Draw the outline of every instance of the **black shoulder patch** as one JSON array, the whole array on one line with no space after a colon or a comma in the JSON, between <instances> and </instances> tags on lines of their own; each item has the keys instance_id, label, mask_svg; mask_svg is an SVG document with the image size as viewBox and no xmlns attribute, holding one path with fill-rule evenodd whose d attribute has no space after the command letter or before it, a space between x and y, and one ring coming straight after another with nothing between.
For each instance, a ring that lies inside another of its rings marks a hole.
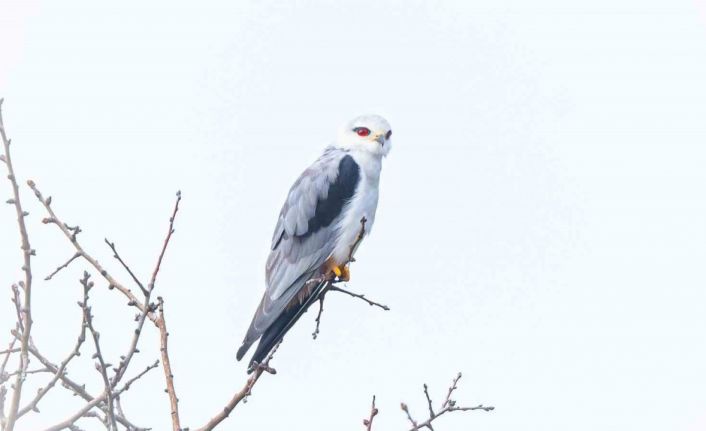
<instances>
[{"instance_id":1,"label":"black shoulder patch","mask_svg":"<svg viewBox=\"0 0 706 431\"><path fill-rule=\"evenodd\" d=\"M350 155L346 155L340 160L337 179L330 184L326 199L319 199L316 208L314 216L308 220L308 228L306 233L302 237L308 236L314 233L323 227L329 226L333 221L341 212L344 206L353 196L357 187L360 176L360 169L358 165Z\"/></svg>"}]
</instances>

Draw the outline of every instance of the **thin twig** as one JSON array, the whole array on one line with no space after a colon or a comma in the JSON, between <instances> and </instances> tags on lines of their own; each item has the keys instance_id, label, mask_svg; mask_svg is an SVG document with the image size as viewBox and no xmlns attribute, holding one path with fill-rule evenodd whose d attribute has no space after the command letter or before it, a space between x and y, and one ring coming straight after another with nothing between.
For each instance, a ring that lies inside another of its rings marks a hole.
<instances>
[{"instance_id":1,"label":"thin twig","mask_svg":"<svg viewBox=\"0 0 706 431\"><path fill-rule=\"evenodd\" d=\"M94 418L98 421L102 423L101 424L105 426L107 424L105 415L103 416L97 412L92 410L87 412L83 415L83 418ZM69 425L68 429L71 431L84 431L74 423L75 424Z\"/></svg>"},{"instance_id":2,"label":"thin twig","mask_svg":"<svg viewBox=\"0 0 706 431\"><path fill-rule=\"evenodd\" d=\"M20 296L19 288L17 284L12 284L11 288L13 295L11 301L13 302L15 310L17 322L16 327L16 332L15 336L20 339L21 333L24 329L22 314L22 306Z\"/></svg>"},{"instance_id":3,"label":"thin twig","mask_svg":"<svg viewBox=\"0 0 706 431\"><path fill-rule=\"evenodd\" d=\"M335 291L344 293L352 297L360 299L367 303L371 306L375 306L380 308L386 311L390 311L390 307L386 305L367 299L364 294L357 294L333 285L327 290L331 291Z\"/></svg>"},{"instance_id":4,"label":"thin twig","mask_svg":"<svg viewBox=\"0 0 706 431\"><path fill-rule=\"evenodd\" d=\"M18 348L11 348L9 349L8 349L0 351L0 355L7 355L18 352L22 349Z\"/></svg>"},{"instance_id":5,"label":"thin twig","mask_svg":"<svg viewBox=\"0 0 706 431\"><path fill-rule=\"evenodd\" d=\"M22 349L14 347L17 341L17 337L13 335L12 339L9 345L8 349L2 352L5 356L0 366L0 384L4 383L6 379L5 370L11 354L19 352Z\"/></svg>"},{"instance_id":6,"label":"thin twig","mask_svg":"<svg viewBox=\"0 0 706 431\"><path fill-rule=\"evenodd\" d=\"M371 431L372 429L373 422L374 418L378 413L378 409L376 407L375 402L376 398L375 395L373 395L370 414L368 418L363 420L363 423L366 428L366 431Z\"/></svg>"},{"instance_id":7,"label":"thin twig","mask_svg":"<svg viewBox=\"0 0 706 431\"><path fill-rule=\"evenodd\" d=\"M204 425L195 431L211 431L219 424L226 419L238 404L251 394L253 388L263 373L267 372L274 375L275 370L270 367L269 364L278 348L281 343L281 340L273 349L264 362L255 366L253 372L242 389L235 393L231 399L221 411L213 417Z\"/></svg>"},{"instance_id":8,"label":"thin twig","mask_svg":"<svg viewBox=\"0 0 706 431\"><path fill-rule=\"evenodd\" d=\"M22 268L25 278L21 286L24 292L22 311L23 322L20 343L21 343L20 360L18 369L20 372L16 375L13 387L13 395L10 402L9 412L5 424L5 431L12 431L16 422L26 370L28 369L29 363L28 349L32 325L31 304L32 283L31 258L35 253L31 248L24 218L29 214L22 207L20 199L19 189L13 167L10 149L11 142L6 135L2 114L2 105L3 99L0 99L0 135L2 139L4 150L4 160L13 192L13 198L9 201L15 207L24 261Z\"/></svg>"},{"instance_id":9,"label":"thin twig","mask_svg":"<svg viewBox=\"0 0 706 431\"><path fill-rule=\"evenodd\" d=\"M130 362L135 353L140 352L137 348L138 342L143 330L144 325L148 313L151 308L147 308L137 316L138 323L136 328L134 331L130 346L127 353L121 357L121 360L111 381L111 387L115 388L126 372ZM146 297L146 303L149 303L149 293Z\"/></svg>"},{"instance_id":10,"label":"thin twig","mask_svg":"<svg viewBox=\"0 0 706 431\"><path fill-rule=\"evenodd\" d=\"M349 250L348 260L347 264L355 261L354 255L363 239L365 236L366 230L365 228L367 221L366 217L362 217L360 221L361 228Z\"/></svg>"},{"instance_id":11,"label":"thin twig","mask_svg":"<svg viewBox=\"0 0 706 431\"><path fill-rule=\"evenodd\" d=\"M317 316L315 320L315 329L312 334L313 340L317 339L317 337L320 331L320 327L321 317L324 310L324 301L326 290L326 288L324 288L318 299L319 305L319 310Z\"/></svg>"},{"instance_id":12,"label":"thin twig","mask_svg":"<svg viewBox=\"0 0 706 431\"><path fill-rule=\"evenodd\" d=\"M104 242L109 246L113 253L113 257L118 261L129 274L133 280L138 286L142 291L145 296L147 296L147 292L143 285L140 281L135 275L131 269L123 260L118 253L114 243L105 238Z\"/></svg>"},{"instance_id":13,"label":"thin twig","mask_svg":"<svg viewBox=\"0 0 706 431\"><path fill-rule=\"evenodd\" d=\"M453 393L457 388L458 381L460 380L462 376L462 372L459 372L453 380L451 385L448 390L447 395L442 405L442 409L448 406L451 401L451 397Z\"/></svg>"},{"instance_id":14,"label":"thin twig","mask_svg":"<svg viewBox=\"0 0 706 431\"><path fill-rule=\"evenodd\" d=\"M156 264L151 277L148 288L151 292L154 288L157 276L161 267L161 264L170 240L173 233L175 232L174 228L174 224L177 213L179 209L179 204L181 200L181 191L177 191L176 195L177 197L173 211L171 216L169 220L169 228Z\"/></svg>"},{"instance_id":15,"label":"thin twig","mask_svg":"<svg viewBox=\"0 0 706 431\"><path fill-rule=\"evenodd\" d=\"M417 423L412 417L408 407L406 403L404 403L404 402L400 404L401 409L406 413L407 418L410 422L412 425L414 430L417 430L419 427Z\"/></svg>"},{"instance_id":16,"label":"thin twig","mask_svg":"<svg viewBox=\"0 0 706 431\"><path fill-rule=\"evenodd\" d=\"M153 364L149 365L142 371L138 374L125 382L125 384L119 389L114 392L114 398L118 398L122 393L130 389L131 385L136 381L143 377L146 374L153 369L157 368L159 365L159 360L156 360Z\"/></svg>"},{"instance_id":17,"label":"thin twig","mask_svg":"<svg viewBox=\"0 0 706 431\"><path fill-rule=\"evenodd\" d=\"M166 383L166 391L169 395L173 431L181 431L178 407L178 399L174 385L174 377L171 366L168 350L168 338L169 334L167 330L164 314L164 304L162 296L158 297L158 307L159 317L156 324L160 332L160 349L163 367Z\"/></svg>"},{"instance_id":18,"label":"thin twig","mask_svg":"<svg viewBox=\"0 0 706 431\"><path fill-rule=\"evenodd\" d=\"M95 348L95 353L94 358L98 360L96 368L100 373L104 383L104 393L108 403L107 419L110 431L117 431L117 427L115 417L112 390L107 374L107 366L101 350L99 341L100 335L93 325L93 317L91 313L91 308L88 304L88 293L93 286L93 282L89 280L90 276L88 272L84 272L84 277L80 280L84 290L84 298L83 302L84 318L86 322L93 339Z\"/></svg>"},{"instance_id":19,"label":"thin twig","mask_svg":"<svg viewBox=\"0 0 706 431\"><path fill-rule=\"evenodd\" d=\"M432 401L429 394L427 385L426 382L423 386L424 390L424 393L427 401L429 413L430 415L429 417L433 419L436 415L436 414L433 409L432 405Z\"/></svg>"},{"instance_id":20,"label":"thin twig","mask_svg":"<svg viewBox=\"0 0 706 431\"><path fill-rule=\"evenodd\" d=\"M57 267L52 273L47 276L46 276L44 280L47 281L51 280L55 275L63 269L68 267L75 259L81 256L81 254L77 252L69 259L63 264Z\"/></svg>"},{"instance_id":21,"label":"thin twig","mask_svg":"<svg viewBox=\"0 0 706 431\"><path fill-rule=\"evenodd\" d=\"M28 370L23 374L28 375L46 373L52 373L50 372L52 371L47 368L40 368L32 370ZM16 376L19 372L20 371L15 371L11 373L10 372L9 376ZM21 415L18 414L18 419ZM20 411L22 410L21 408Z\"/></svg>"}]
</instances>

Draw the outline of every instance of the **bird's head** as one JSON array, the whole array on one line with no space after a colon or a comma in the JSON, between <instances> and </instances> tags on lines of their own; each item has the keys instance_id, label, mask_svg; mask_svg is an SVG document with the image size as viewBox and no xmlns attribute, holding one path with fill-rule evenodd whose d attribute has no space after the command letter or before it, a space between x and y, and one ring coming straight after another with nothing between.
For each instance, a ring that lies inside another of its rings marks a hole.
<instances>
[{"instance_id":1,"label":"bird's head","mask_svg":"<svg viewBox=\"0 0 706 431\"><path fill-rule=\"evenodd\" d=\"M347 123L339 129L338 138L335 146L342 149L359 151L369 153L381 157L387 155L391 148L391 136L392 132L389 123L382 117L378 115L361 115Z\"/></svg>"}]
</instances>

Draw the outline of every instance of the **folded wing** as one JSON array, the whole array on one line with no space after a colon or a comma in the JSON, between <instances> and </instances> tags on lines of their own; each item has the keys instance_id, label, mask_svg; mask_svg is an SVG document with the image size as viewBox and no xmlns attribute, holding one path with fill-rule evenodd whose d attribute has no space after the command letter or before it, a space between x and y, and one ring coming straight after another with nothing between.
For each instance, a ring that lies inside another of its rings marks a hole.
<instances>
[{"instance_id":1,"label":"folded wing","mask_svg":"<svg viewBox=\"0 0 706 431\"><path fill-rule=\"evenodd\" d=\"M360 169L352 157L343 150L328 148L320 158L304 171L291 188L281 211L273 236L271 250L266 267L266 290L237 356L239 361L251 345L267 331L291 304L296 296L306 288L305 283L319 273L321 267L334 250L338 234L338 222L348 203L355 193L360 177ZM291 323L284 325L280 321L278 325L289 329ZM297 318L302 313L296 313ZM282 338L279 333L276 338Z\"/></svg>"}]
</instances>

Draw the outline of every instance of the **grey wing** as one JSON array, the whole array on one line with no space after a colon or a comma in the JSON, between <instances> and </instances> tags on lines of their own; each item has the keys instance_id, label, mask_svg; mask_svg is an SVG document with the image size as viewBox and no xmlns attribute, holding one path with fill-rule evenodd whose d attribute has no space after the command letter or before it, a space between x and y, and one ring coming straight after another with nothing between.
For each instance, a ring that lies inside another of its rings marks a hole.
<instances>
[{"instance_id":1,"label":"grey wing","mask_svg":"<svg viewBox=\"0 0 706 431\"><path fill-rule=\"evenodd\" d=\"M292 187L280 213L277 225L274 232L271 249L266 268L266 291L256 312L242 346L238 353L239 360L250 345L259 338L278 317L310 278L315 275L321 266L333 252L337 233L337 221L346 203L353 195L359 178L359 167L344 151L328 148L318 160L302 173Z\"/></svg>"}]
</instances>

